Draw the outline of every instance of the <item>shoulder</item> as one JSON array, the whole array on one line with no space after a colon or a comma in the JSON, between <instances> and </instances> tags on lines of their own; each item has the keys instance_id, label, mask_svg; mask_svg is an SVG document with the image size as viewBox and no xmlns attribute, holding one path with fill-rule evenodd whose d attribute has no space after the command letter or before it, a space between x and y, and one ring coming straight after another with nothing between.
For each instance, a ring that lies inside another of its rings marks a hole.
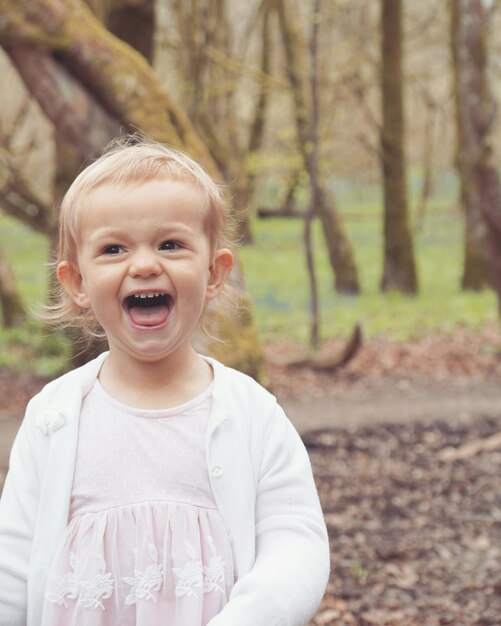
<instances>
[{"instance_id":1,"label":"shoulder","mask_svg":"<svg viewBox=\"0 0 501 626\"><path fill-rule=\"evenodd\" d=\"M291 431L296 431L279 404L276 397L250 376L217 362L211 361L215 372L213 398L228 416L232 418L239 428L251 438L256 438L262 444L268 437L289 437Z\"/></svg>"},{"instance_id":2,"label":"shoulder","mask_svg":"<svg viewBox=\"0 0 501 626\"><path fill-rule=\"evenodd\" d=\"M50 382L43 387L38 394L33 397L28 405L27 413L40 410L60 403L64 403L66 398L71 395L72 396L82 397L92 385L107 354L102 355L80 367L65 373Z\"/></svg>"},{"instance_id":3,"label":"shoulder","mask_svg":"<svg viewBox=\"0 0 501 626\"><path fill-rule=\"evenodd\" d=\"M260 408L267 410L272 410L277 406L277 401L274 395L272 394L253 378L239 371L224 365L214 359L207 359L212 366L214 371L214 394L227 402L253 406L255 409Z\"/></svg>"}]
</instances>

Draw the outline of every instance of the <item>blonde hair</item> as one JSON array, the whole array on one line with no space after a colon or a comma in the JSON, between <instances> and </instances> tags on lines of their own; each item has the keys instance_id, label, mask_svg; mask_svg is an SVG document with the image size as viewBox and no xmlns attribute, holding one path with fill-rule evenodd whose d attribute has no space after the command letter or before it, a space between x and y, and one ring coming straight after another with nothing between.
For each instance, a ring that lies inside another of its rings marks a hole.
<instances>
[{"instance_id":1,"label":"blonde hair","mask_svg":"<svg viewBox=\"0 0 501 626\"><path fill-rule=\"evenodd\" d=\"M78 243L78 213L84 199L101 185L127 185L165 179L193 184L205 199L204 214L204 227L209 240L211 255L220 247L234 247L230 232L230 211L226 187L212 179L202 166L180 150L134 135L127 135L114 140L104 149L103 154L81 172L68 189L61 203L59 215L59 239L55 259L52 264L54 272L61 260L76 266ZM83 333L83 338L89 339L93 337L104 338L104 334L91 309L81 309L58 282L54 280L55 286L52 300L40 317L54 327L76 329Z\"/></svg>"}]
</instances>

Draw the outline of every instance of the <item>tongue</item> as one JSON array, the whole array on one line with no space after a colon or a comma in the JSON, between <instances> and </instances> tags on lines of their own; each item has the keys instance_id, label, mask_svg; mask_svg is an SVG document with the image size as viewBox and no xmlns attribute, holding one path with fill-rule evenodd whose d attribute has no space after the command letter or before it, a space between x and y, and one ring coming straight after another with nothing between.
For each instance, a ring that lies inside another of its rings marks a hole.
<instances>
[{"instance_id":1,"label":"tongue","mask_svg":"<svg viewBox=\"0 0 501 626\"><path fill-rule=\"evenodd\" d=\"M153 306L145 308L139 307L131 307L129 310L130 317L133 323L140 326L156 326L162 324L166 319L169 313L169 306L163 305Z\"/></svg>"}]
</instances>

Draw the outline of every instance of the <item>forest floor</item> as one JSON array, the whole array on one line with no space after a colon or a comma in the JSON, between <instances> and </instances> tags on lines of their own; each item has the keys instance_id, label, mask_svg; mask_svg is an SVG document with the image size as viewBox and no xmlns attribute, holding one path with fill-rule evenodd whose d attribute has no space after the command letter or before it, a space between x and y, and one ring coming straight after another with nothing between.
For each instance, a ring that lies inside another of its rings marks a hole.
<instances>
[{"instance_id":1,"label":"forest floor","mask_svg":"<svg viewBox=\"0 0 501 626\"><path fill-rule=\"evenodd\" d=\"M385 337L364 341L361 350L346 367L334 373L319 373L307 368L290 368L282 362L301 353L302 348L287 341L266 348L266 384L277 396L301 434L309 451L330 536L332 572L328 590L311 626L440 626L501 625L501 438L497 436L501 429L501 329L494 323L476 331L456 330L447 335L429 333L413 341L398 344ZM27 373L16 375L0 370L0 483L7 464L7 453L27 401L46 382ZM323 349L335 353L342 349L342 342L330 341Z\"/></svg>"},{"instance_id":2,"label":"forest floor","mask_svg":"<svg viewBox=\"0 0 501 626\"><path fill-rule=\"evenodd\" d=\"M314 372L309 368L294 369L278 364L301 353L301 349L286 342L268 349L268 374L270 387L280 398L308 447L329 533L332 571L328 591L311 626L440 626L501 625L501 435L501 332L496 324L475 333L458 330L447 336L431 334L401 345L382 338L364 343L360 352L348 366L334 374ZM341 351L341 342L332 342L324 348L333 353Z\"/></svg>"}]
</instances>

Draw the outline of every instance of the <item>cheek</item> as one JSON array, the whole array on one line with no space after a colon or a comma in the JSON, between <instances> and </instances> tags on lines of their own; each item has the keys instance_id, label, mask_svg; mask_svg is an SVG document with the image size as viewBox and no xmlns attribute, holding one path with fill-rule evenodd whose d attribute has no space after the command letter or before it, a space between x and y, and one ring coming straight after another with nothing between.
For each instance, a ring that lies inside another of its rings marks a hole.
<instances>
[{"instance_id":1,"label":"cheek","mask_svg":"<svg viewBox=\"0 0 501 626\"><path fill-rule=\"evenodd\" d=\"M99 280L84 280L82 286L82 295L85 300L85 305L87 308L102 309L106 307L106 294L111 292L106 286L106 282L103 278Z\"/></svg>"}]
</instances>

